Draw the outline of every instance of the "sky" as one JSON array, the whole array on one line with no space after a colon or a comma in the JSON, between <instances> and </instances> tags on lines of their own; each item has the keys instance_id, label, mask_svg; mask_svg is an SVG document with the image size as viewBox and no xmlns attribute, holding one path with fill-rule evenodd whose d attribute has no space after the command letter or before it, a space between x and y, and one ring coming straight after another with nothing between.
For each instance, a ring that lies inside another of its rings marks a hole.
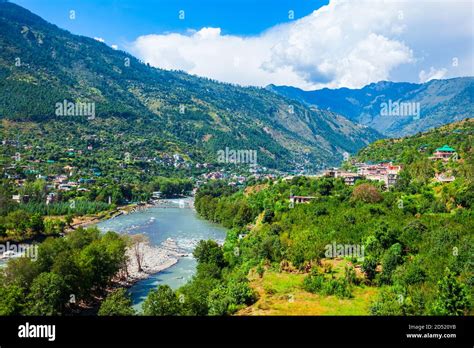
<instances>
[{"instance_id":1,"label":"sky","mask_svg":"<svg viewBox=\"0 0 474 348\"><path fill-rule=\"evenodd\" d=\"M221 81L245 85L265 86L271 83L278 85L290 85L307 90L323 88L359 88L370 83L384 80L422 83L430 80L474 75L474 1L443 0L439 1L417 0L231 0L12 0L52 23L73 33L95 38L114 48L127 51L155 67L180 70Z\"/></svg>"}]
</instances>

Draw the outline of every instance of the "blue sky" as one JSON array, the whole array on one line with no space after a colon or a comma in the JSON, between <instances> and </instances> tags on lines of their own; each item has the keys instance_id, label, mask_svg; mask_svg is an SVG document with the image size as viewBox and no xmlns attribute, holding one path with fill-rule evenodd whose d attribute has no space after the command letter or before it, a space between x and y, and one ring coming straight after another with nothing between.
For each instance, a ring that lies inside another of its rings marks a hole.
<instances>
[{"instance_id":1,"label":"blue sky","mask_svg":"<svg viewBox=\"0 0 474 348\"><path fill-rule=\"evenodd\" d=\"M220 27L223 34L244 35L255 35L277 24L289 21L288 12L293 9L295 18L304 17L328 2L319 0L11 0L16 4L20 5L39 15L50 22L73 33L93 37L99 37L104 39L108 42L120 45L132 41L141 35L174 32L183 32L189 29L199 29L203 27ZM76 20L69 20L69 10L76 11ZM185 20L180 20L178 16L180 10L185 10Z\"/></svg>"},{"instance_id":2,"label":"blue sky","mask_svg":"<svg viewBox=\"0 0 474 348\"><path fill-rule=\"evenodd\" d=\"M159 68L181 70L197 75L242 85L264 86L271 83L279 85L292 85L306 90L339 87L359 88L370 83L384 80L414 82L425 82L430 80L474 75L474 25L472 0L328 0L324 1L316 0L11 0L60 27L75 33L98 39L113 47L130 52L145 62ZM71 9L75 11L76 17L73 21L69 17ZM179 18L180 10L184 11L184 19Z\"/></svg>"}]
</instances>

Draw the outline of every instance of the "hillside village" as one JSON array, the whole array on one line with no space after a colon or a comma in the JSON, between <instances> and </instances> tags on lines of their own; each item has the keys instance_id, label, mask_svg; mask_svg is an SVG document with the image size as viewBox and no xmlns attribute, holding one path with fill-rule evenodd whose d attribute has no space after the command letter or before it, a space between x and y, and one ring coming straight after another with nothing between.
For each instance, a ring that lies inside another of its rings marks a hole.
<instances>
[{"instance_id":1,"label":"hillside village","mask_svg":"<svg viewBox=\"0 0 474 348\"><path fill-rule=\"evenodd\" d=\"M32 156L21 155L19 143L5 138L1 143L2 149L13 148L15 152L9 165L2 168L2 177L13 180L19 190L30 177L46 181L48 193L45 199L46 204L57 202L61 192L73 191L79 193L87 193L103 174L100 168L92 168L87 171L78 171L77 167L67 164L60 168L55 160L40 160ZM237 171L223 169L211 163L192 163L179 154L170 155L165 154L158 158L133 158L129 157L124 161L119 163L119 167L123 169L134 163L144 162L181 169L194 168L204 173L189 177L194 181L195 187L199 187L212 180L221 180L227 182L229 186L242 186L249 178L275 180L283 175L286 180L292 179L295 175L286 175L277 171L270 172L267 168L258 166L248 169L247 173L236 166ZM402 166L389 160L377 162L360 162L353 159L348 161L350 169L334 168L329 168L312 177L342 178L346 185L353 186L358 180L366 180L382 182L385 188L389 189L397 183ZM427 160L446 162L459 159L455 149L446 144L427 156ZM88 156L88 154L69 148L65 150L66 161L61 159L60 163L67 163L67 157L76 160L82 156ZM451 182L455 180L455 176L447 173L436 173L432 179L436 182ZM28 195L13 194L11 199L18 203L28 203ZM52 173L47 166L54 166L58 172ZM23 150L28 152L33 146L24 145ZM426 146L422 146L417 150L421 153L425 152ZM88 145L88 152L93 151L93 145ZM300 198L301 202L307 199Z\"/></svg>"}]
</instances>

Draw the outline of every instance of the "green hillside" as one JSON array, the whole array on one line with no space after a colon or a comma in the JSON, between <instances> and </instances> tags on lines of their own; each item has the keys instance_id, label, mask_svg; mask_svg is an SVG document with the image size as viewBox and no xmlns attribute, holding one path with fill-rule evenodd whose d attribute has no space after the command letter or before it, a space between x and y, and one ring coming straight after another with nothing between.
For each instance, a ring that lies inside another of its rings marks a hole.
<instances>
[{"instance_id":1,"label":"green hillside","mask_svg":"<svg viewBox=\"0 0 474 348\"><path fill-rule=\"evenodd\" d=\"M226 264L220 275L230 292L237 276L258 294L258 300L242 303L236 298L225 309L226 313L262 315L268 314L289 315L293 314L316 315L360 314L371 315L464 315L473 313L473 277L472 268L474 243L472 210L474 202L472 120L467 120L405 139L380 141L362 150L358 159L377 161L390 157L404 164L398 183L388 191L378 182L362 180L351 186L345 185L343 179L296 177L289 180L267 181L237 192L215 185L199 189L194 206L203 217L232 229L222 249ZM444 161L430 160L431 150L417 150L425 142L430 142L432 149L447 144L459 150L459 157ZM290 195L312 197L308 204L290 204ZM190 287L212 276L204 266ZM437 182L434 175L442 174L455 177L448 182ZM211 309L218 303L224 305L226 298L212 299ZM332 251L342 247L343 252L339 254Z\"/></svg>"},{"instance_id":2,"label":"green hillside","mask_svg":"<svg viewBox=\"0 0 474 348\"><path fill-rule=\"evenodd\" d=\"M0 3L0 90L0 117L20 122L29 121L37 123L44 139L54 140L55 146L66 147L71 141L76 146L87 146L86 141L77 137L95 136L103 140L102 149L122 157L126 146L133 156L155 157L158 151L189 156L191 163L215 160L217 151L228 147L232 149L251 149L258 151L258 165L287 170L299 168L315 169L340 162L344 151L352 153L380 136L377 132L354 124L337 114L310 108L260 88L244 88L193 76L177 71L167 71L153 68L124 52L115 50L93 39L74 35L51 24L19 6L9 3ZM95 104L95 118L56 115L56 104L65 101ZM129 146L136 143L142 146Z\"/></svg>"},{"instance_id":3,"label":"green hillside","mask_svg":"<svg viewBox=\"0 0 474 348\"><path fill-rule=\"evenodd\" d=\"M474 139L474 119L470 118L462 121L446 125L423 133L419 133L413 136L396 139L385 139L376 141L359 151L356 157L362 161L378 161L390 159L396 162L407 164L413 162L415 158L419 158L425 156L422 154L431 154L437 148L447 144L455 149L460 157L466 157L466 155L472 155L472 146Z\"/></svg>"}]
</instances>

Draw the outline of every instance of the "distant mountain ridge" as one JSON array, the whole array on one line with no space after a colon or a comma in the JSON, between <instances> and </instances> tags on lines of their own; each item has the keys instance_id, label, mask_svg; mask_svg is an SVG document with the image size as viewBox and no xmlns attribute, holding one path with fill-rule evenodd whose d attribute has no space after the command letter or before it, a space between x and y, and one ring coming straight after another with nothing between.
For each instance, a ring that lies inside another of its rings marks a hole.
<instances>
[{"instance_id":1,"label":"distant mountain ridge","mask_svg":"<svg viewBox=\"0 0 474 348\"><path fill-rule=\"evenodd\" d=\"M395 137L413 134L446 124L472 117L474 113L474 77L461 77L443 80L432 80L422 84L384 81L370 84L360 89L351 89L347 88L331 89L326 88L313 91L306 91L293 87L269 85L267 89L301 102L312 105L324 110L330 110L340 114L352 121L372 128L389 137ZM404 103L408 106L419 107L419 115L415 112L404 114L384 114L384 107L390 103Z\"/></svg>"},{"instance_id":2,"label":"distant mountain ridge","mask_svg":"<svg viewBox=\"0 0 474 348\"><path fill-rule=\"evenodd\" d=\"M56 137L60 141L68 137L68 129L81 127L81 132L93 136L103 131L103 137L111 137L107 145L119 147L127 142L144 144L140 149L140 155L150 157L158 150L172 153L176 152L205 161L215 159L217 151L228 147L232 149L253 149L258 151L259 165L280 169L309 168L317 169L340 162L344 152L354 152L381 136L377 131L355 124L335 113L309 107L261 88L245 88L193 76L183 72L155 69L123 51L114 50L103 43L90 38L74 35L51 24L21 7L11 3L0 3L0 118L19 121L33 121L44 125L61 123L53 128L65 133ZM96 117L92 119L57 117L55 105L64 101L94 103ZM122 134L120 143L111 135Z\"/></svg>"}]
</instances>

